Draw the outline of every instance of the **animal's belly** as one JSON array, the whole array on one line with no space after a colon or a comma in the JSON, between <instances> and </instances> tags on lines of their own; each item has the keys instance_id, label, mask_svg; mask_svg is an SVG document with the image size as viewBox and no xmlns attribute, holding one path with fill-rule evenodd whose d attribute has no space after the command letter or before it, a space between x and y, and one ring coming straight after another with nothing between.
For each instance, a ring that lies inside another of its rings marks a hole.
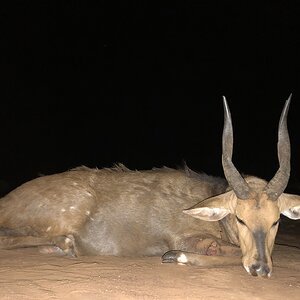
<instances>
[{"instance_id":1,"label":"animal's belly","mask_svg":"<svg viewBox=\"0 0 300 300\"><path fill-rule=\"evenodd\" d=\"M157 256L163 254L170 249L167 244L164 240L160 239L152 240L147 240L141 241L140 239L136 239L132 236L128 235L127 237L116 239L112 236L105 239L98 238L95 236L92 238L86 236L80 237L75 238L75 242L77 250L80 255L104 255L127 256Z\"/></svg>"}]
</instances>

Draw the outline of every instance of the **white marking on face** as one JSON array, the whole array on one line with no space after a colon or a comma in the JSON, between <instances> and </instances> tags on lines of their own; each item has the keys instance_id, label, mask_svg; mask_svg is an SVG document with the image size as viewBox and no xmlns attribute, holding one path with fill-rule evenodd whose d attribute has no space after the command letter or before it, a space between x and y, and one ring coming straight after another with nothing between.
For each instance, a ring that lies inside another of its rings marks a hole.
<instances>
[{"instance_id":1,"label":"white marking on face","mask_svg":"<svg viewBox=\"0 0 300 300\"><path fill-rule=\"evenodd\" d=\"M79 184L77 182L73 182L73 185L77 186Z\"/></svg>"},{"instance_id":2,"label":"white marking on face","mask_svg":"<svg viewBox=\"0 0 300 300\"><path fill-rule=\"evenodd\" d=\"M70 210L75 210L77 208L74 206L70 206Z\"/></svg>"},{"instance_id":3,"label":"white marking on face","mask_svg":"<svg viewBox=\"0 0 300 300\"><path fill-rule=\"evenodd\" d=\"M86 192L86 195L91 197L92 195L90 192Z\"/></svg>"},{"instance_id":4,"label":"white marking on face","mask_svg":"<svg viewBox=\"0 0 300 300\"><path fill-rule=\"evenodd\" d=\"M181 253L183 254L180 254L180 255L177 259L178 262L181 263L187 263L188 261L188 260L185 254Z\"/></svg>"},{"instance_id":5,"label":"white marking on face","mask_svg":"<svg viewBox=\"0 0 300 300\"><path fill-rule=\"evenodd\" d=\"M262 266L261 266L256 270L257 272L258 273L262 270Z\"/></svg>"},{"instance_id":6,"label":"white marking on face","mask_svg":"<svg viewBox=\"0 0 300 300\"><path fill-rule=\"evenodd\" d=\"M63 208L62 207L61 212L65 212L67 210Z\"/></svg>"},{"instance_id":7,"label":"white marking on face","mask_svg":"<svg viewBox=\"0 0 300 300\"><path fill-rule=\"evenodd\" d=\"M87 217L88 216L90 215L90 211L87 210L86 213Z\"/></svg>"},{"instance_id":8,"label":"white marking on face","mask_svg":"<svg viewBox=\"0 0 300 300\"><path fill-rule=\"evenodd\" d=\"M50 225L46 230L46 232L49 232L50 231L52 227Z\"/></svg>"},{"instance_id":9,"label":"white marking on face","mask_svg":"<svg viewBox=\"0 0 300 300\"><path fill-rule=\"evenodd\" d=\"M251 274L250 271L249 267L244 265L244 267L248 274Z\"/></svg>"}]
</instances>

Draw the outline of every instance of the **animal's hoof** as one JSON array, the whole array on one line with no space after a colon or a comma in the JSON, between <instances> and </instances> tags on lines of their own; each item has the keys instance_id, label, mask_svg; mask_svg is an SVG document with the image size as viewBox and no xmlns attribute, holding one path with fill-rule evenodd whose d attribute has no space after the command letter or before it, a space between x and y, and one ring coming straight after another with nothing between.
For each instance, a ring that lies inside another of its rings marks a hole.
<instances>
[{"instance_id":1,"label":"animal's hoof","mask_svg":"<svg viewBox=\"0 0 300 300\"><path fill-rule=\"evenodd\" d=\"M60 248L56 246L52 246L48 245L49 246L39 246L38 249L40 253L45 254L52 254L62 256L62 255L66 255L66 253Z\"/></svg>"},{"instance_id":2,"label":"animal's hoof","mask_svg":"<svg viewBox=\"0 0 300 300\"><path fill-rule=\"evenodd\" d=\"M162 256L162 263L177 263L184 264L188 262L186 255L181 251L179 250L171 250L167 252Z\"/></svg>"},{"instance_id":3,"label":"animal's hoof","mask_svg":"<svg viewBox=\"0 0 300 300\"><path fill-rule=\"evenodd\" d=\"M75 242L73 235L69 235L65 236L58 236L53 238L53 242L56 250L52 252L56 252L57 254L64 255L71 257L77 257L76 253Z\"/></svg>"}]
</instances>

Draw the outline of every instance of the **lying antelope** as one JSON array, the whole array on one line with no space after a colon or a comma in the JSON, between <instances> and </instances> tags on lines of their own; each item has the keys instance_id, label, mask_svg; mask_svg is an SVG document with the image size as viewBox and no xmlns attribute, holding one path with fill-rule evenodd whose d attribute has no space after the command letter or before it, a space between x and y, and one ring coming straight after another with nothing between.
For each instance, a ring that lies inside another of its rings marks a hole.
<instances>
[{"instance_id":1,"label":"lying antelope","mask_svg":"<svg viewBox=\"0 0 300 300\"><path fill-rule=\"evenodd\" d=\"M217 266L241 264L241 255L243 265L247 272L254 276L270 277L272 270L271 255L281 213L292 219L300 219L300 196L283 193L289 180L290 166L290 146L287 125L287 117L290 99L286 101L279 123L278 142L279 169L270 182L251 176L242 177L232 163L233 133L230 111L224 97L224 112L223 147L222 162L226 179L218 178L196 173L186 167L182 170L164 168L145 171L132 171L120 165L107 169L92 169L80 167L63 173L40 177L26 183L15 189L0 200L0 248L7 249L38 246L42 252L57 253L75 256L82 255L115 255L119 256L162 255L162 261L203 266Z\"/></svg>"}]
</instances>

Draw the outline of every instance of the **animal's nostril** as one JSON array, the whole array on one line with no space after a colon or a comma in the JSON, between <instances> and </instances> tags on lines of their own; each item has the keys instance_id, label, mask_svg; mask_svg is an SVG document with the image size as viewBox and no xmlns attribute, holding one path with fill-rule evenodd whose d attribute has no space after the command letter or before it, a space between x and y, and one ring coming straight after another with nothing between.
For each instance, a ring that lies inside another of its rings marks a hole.
<instances>
[{"instance_id":1,"label":"animal's nostril","mask_svg":"<svg viewBox=\"0 0 300 300\"><path fill-rule=\"evenodd\" d=\"M258 275L256 271L256 268L253 266L252 265L249 269L251 275L253 276L257 276Z\"/></svg>"},{"instance_id":2,"label":"animal's nostril","mask_svg":"<svg viewBox=\"0 0 300 300\"><path fill-rule=\"evenodd\" d=\"M270 277L270 269L267 265L261 264L255 264L250 267L250 272L252 276Z\"/></svg>"}]
</instances>

